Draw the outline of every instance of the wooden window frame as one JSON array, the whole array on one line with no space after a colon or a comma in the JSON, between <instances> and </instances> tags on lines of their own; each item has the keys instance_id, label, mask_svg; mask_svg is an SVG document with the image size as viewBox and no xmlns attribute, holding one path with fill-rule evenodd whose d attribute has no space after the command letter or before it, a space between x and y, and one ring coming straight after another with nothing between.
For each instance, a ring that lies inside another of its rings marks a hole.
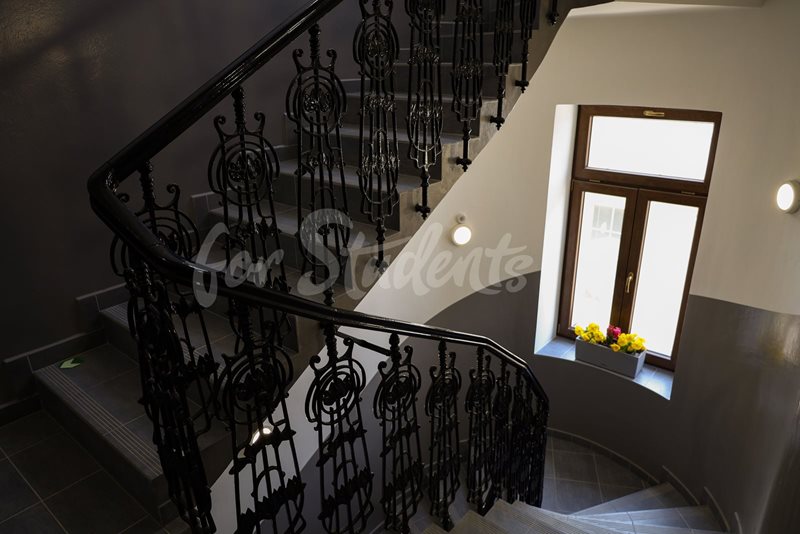
<instances>
[{"instance_id":1,"label":"wooden window frame","mask_svg":"<svg viewBox=\"0 0 800 534\"><path fill-rule=\"evenodd\" d=\"M574 332L570 326L572 312L575 280L579 254L578 243L583 211L583 198L585 193L598 193L625 197L626 201L612 306L611 323L630 330L636 291L625 294L624 287L628 271L636 273L635 284L637 285L644 242L649 202L654 201L698 207L698 213L674 343L671 357L649 353L647 363L674 371L677 362L679 345L698 246L704 219L706 200L712 174L721 122L721 113L716 112L654 108L610 106L580 106L569 207L557 335L574 338ZM591 120L596 115L711 122L715 124L705 182L700 182L600 170L587 168Z\"/></svg>"},{"instance_id":2,"label":"wooden window frame","mask_svg":"<svg viewBox=\"0 0 800 534\"><path fill-rule=\"evenodd\" d=\"M681 192L707 196L712 176L722 116L719 112L657 108L591 105L579 107L575 153L573 164L573 178L606 183L616 183L620 185L656 190ZM707 122L715 124L704 182L665 177L655 177L650 175L619 172L588 168L592 119L596 116L605 116L635 118L645 118L649 120L681 120L693 122Z\"/></svg>"}]
</instances>

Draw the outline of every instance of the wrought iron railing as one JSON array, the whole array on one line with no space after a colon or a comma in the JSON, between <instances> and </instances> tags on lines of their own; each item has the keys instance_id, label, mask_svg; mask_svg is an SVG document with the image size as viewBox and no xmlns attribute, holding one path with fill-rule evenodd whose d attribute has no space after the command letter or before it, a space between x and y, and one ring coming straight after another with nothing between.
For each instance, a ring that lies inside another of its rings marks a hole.
<instances>
[{"instance_id":1,"label":"wrought iron railing","mask_svg":"<svg viewBox=\"0 0 800 534\"><path fill-rule=\"evenodd\" d=\"M283 264L270 265L241 285L226 285L225 273L197 261L201 237L200 227L181 211L179 187L168 184L169 201L159 201L152 161L168 145L230 95L234 121L229 129L223 116L214 119L218 143L209 161L209 185L223 205L223 218L229 230L221 246L227 266L249 257L243 269L295 245L301 272L315 280L328 278L346 262L349 239L341 133L346 96L335 71L335 52L322 62L319 21L342 0L312 0L96 171L88 183L92 208L116 236L111 250L115 271L124 277L130 293L127 319L138 349L145 409L153 424L155 442L173 503L194 534L216 532L211 491L197 438L221 421L229 435L237 534L257 532L266 521L274 532L364 532L376 507L382 509L385 528L404 533L426 497L429 512L445 528L451 527L450 509L463 478L468 502L484 512L499 498L541 505L548 406L547 395L524 360L482 336L337 309L330 288L320 304L292 294ZM357 164L363 211L377 226L380 246L386 217L396 204L399 151L393 75L398 43L391 18L392 0L359 0L363 17L353 47L361 78L361 126ZM273 186L279 175L279 157L264 135L265 114L247 118L243 82L308 31L310 41L308 61L300 50L294 53L297 74L287 91L286 112L295 129L297 236L287 236L278 228ZM407 1L406 9L420 42L412 44L408 123L411 154L425 184L441 153L441 82L437 43L444 2ZM297 373L286 348L294 317L321 323L325 347L311 360L312 383L306 394L305 420L292 420L286 399ZM467 138L481 97L480 81L467 71L482 71L482 54L472 41L453 67L454 104ZM297 454L294 429L311 422L318 436L316 472L320 513L314 519L304 514L308 481ZM226 350L213 347L206 324L209 304L196 296L215 286L234 341ZM481 39L482 4L477 0L459 0L456 27L460 39ZM353 351L357 346L383 356L371 411L361 404L368 377ZM401 347L401 336L438 342L426 389L419 367L424 361L409 346ZM374 479L365 427L365 418L373 416L382 429L378 481ZM142 206L134 209L125 181L138 172ZM501 2L502 31L510 31L512 2ZM367 341L356 332L384 333L386 342ZM318 261L325 255L308 253L308 246L329 252L330 261ZM457 356L454 347L471 347L473 357ZM304 223L311 215L319 218L309 231ZM507 66L509 53L505 47L500 61ZM384 267L382 248L375 266ZM463 376L456 361L471 369ZM424 443L419 429L430 428ZM533 9L523 0L523 14Z\"/></svg>"}]
</instances>

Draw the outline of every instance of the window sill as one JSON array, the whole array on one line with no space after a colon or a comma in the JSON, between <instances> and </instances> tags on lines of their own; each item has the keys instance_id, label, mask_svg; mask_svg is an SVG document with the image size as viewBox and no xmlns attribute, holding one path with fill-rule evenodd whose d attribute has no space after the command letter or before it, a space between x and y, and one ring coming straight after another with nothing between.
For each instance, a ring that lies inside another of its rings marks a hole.
<instances>
[{"instance_id":1,"label":"window sill","mask_svg":"<svg viewBox=\"0 0 800 534\"><path fill-rule=\"evenodd\" d=\"M538 351L534 356L541 357L550 357L573 362L579 365L585 365L599 371L612 374L623 380L633 382L647 389L668 400L671 396L674 374L670 371L646 364L636 379L631 379L604 369L580 362L575 359L575 341L557 337Z\"/></svg>"}]
</instances>

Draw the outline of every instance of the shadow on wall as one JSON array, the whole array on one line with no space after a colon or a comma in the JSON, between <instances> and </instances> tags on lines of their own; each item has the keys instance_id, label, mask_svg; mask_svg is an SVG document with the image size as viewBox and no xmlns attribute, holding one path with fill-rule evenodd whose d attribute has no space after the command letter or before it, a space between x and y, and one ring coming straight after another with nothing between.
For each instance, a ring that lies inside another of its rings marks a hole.
<instances>
[{"instance_id":1,"label":"shadow on wall","mask_svg":"<svg viewBox=\"0 0 800 534\"><path fill-rule=\"evenodd\" d=\"M800 532L800 406L799 404L793 437L787 447L779 467L777 479L770 494L764 520L759 531L764 534L784 534L792 532Z\"/></svg>"}]
</instances>

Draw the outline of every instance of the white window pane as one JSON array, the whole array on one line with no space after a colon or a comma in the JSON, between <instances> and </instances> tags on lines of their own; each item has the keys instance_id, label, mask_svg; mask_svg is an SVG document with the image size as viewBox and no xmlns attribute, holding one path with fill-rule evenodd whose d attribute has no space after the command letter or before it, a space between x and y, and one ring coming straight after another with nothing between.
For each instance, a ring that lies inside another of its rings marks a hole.
<instances>
[{"instance_id":1,"label":"white window pane","mask_svg":"<svg viewBox=\"0 0 800 534\"><path fill-rule=\"evenodd\" d=\"M715 123L639 118L596 116L592 119L589 150L588 167L594 169L653 176L654 177L675 178L701 182L705 181Z\"/></svg>"},{"instance_id":2,"label":"white window pane","mask_svg":"<svg viewBox=\"0 0 800 534\"><path fill-rule=\"evenodd\" d=\"M584 193L578 243L578 254L571 326L578 324L584 326L593 322L604 325L610 321L621 236L622 226L626 202L625 197L594 193Z\"/></svg>"},{"instance_id":3,"label":"white window pane","mask_svg":"<svg viewBox=\"0 0 800 534\"><path fill-rule=\"evenodd\" d=\"M646 339L648 349L671 357L684 292L698 214L698 207L658 202L649 202L646 230L635 297L632 330Z\"/></svg>"}]
</instances>

